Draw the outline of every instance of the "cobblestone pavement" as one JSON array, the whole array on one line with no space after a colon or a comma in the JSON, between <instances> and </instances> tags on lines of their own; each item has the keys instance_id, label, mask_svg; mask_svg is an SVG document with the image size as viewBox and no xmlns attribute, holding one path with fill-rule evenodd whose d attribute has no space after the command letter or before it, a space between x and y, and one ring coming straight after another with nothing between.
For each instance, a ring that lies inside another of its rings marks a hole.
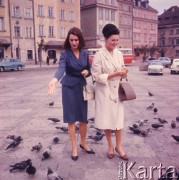
<instances>
[{"instance_id":1,"label":"cobblestone pavement","mask_svg":"<svg viewBox=\"0 0 179 180\"><path fill-rule=\"evenodd\" d=\"M0 73L0 175L0 180L25 180L32 179L43 180L47 179L46 175L48 166L55 170L66 180L116 180L121 178L132 179L138 179L139 174L146 179L145 175L154 179L157 179L159 172L159 168L153 171L153 175L149 175L152 173L152 168L159 167L161 162L167 169L170 165L179 168L179 143L173 140L171 134L179 135L179 121L176 128L172 129L170 125L172 120L179 116L179 75L171 75L170 70L166 68L163 76L148 76L146 71L139 71L138 65L129 65L129 81L133 86L137 95L137 99L133 101L125 102L125 125L123 133L123 148L130 158L128 164L123 163L116 153L114 158L110 160L106 158L107 149L107 145L105 137L99 144L87 139L89 146L95 150L96 155L89 155L82 151L78 147L79 160L74 163L71 159L71 148L68 135L55 128L57 126L66 126L63 122L61 98L61 86L59 82L54 95L50 97L47 94L47 86L56 69L56 66L51 66L47 68L42 68L32 67L19 72L4 72ZM151 124L158 121L153 117L158 117L165 118L168 122L164 127L157 130L152 130L146 138L132 133L128 130L128 126L133 125L136 121L141 120L148 119L149 123L141 127L144 129L151 127ZM30 177L24 172L19 172L9 173L10 165L27 159L32 158L33 165L38 169L34 177ZM7 135L22 135L23 141L18 147L13 150L4 150L10 142L6 138ZM47 160L41 161L43 151L48 145L52 145L52 157ZM31 147L39 142L44 146L41 151L36 153L31 151ZM153 101L158 109L158 113L154 115L153 111L147 111L146 109ZM95 106L93 101L89 101L89 118L94 116L94 110ZM57 134L60 139L60 143L56 145L52 144L52 137ZM56 117L62 120L59 124L46 120L50 117ZM88 123L88 135L94 134L95 130L89 127L93 123ZM134 163L135 162L130 172L125 169ZM54 106L50 108L48 104L54 100ZM149 97L148 91L152 92L155 96ZM78 133L77 134L78 144L80 143ZM114 144L115 140L113 136Z\"/></svg>"}]
</instances>

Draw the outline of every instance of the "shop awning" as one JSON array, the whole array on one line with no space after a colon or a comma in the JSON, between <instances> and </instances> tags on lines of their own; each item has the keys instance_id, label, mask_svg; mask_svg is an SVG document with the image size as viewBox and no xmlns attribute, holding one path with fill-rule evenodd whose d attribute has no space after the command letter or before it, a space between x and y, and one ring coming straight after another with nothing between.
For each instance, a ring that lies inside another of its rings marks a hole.
<instances>
[{"instance_id":1,"label":"shop awning","mask_svg":"<svg viewBox=\"0 0 179 180\"><path fill-rule=\"evenodd\" d=\"M64 42L65 41L48 41L45 45L45 50L52 49L52 48L59 49L63 48Z\"/></svg>"},{"instance_id":2,"label":"shop awning","mask_svg":"<svg viewBox=\"0 0 179 180\"><path fill-rule=\"evenodd\" d=\"M6 49L11 45L13 44L9 41L5 39L0 39L0 47L5 47Z\"/></svg>"}]
</instances>

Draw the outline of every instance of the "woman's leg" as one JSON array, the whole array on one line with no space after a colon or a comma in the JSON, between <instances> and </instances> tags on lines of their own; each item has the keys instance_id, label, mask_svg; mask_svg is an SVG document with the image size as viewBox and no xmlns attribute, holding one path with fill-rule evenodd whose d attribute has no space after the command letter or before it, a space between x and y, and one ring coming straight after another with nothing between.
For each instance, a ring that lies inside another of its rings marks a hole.
<instances>
[{"instance_id":1,"label":"woman's leg","mask_svg":"<svg viewBox=\"0 0 179 180\"><path fill-rule=\"evenodd\" d=\"M111 132L111 130L107 129L108 130L104 130L108 144L108 152L109 154L113 154L114 153L114 149L112 141Z\"/></svg>"},{"instance_id":2,"label":"woman's leg","mask_svg":"<svg viewBox=\"0 0 179 180\"><path fill-rule=\"evenodd\" d=\"M76 127L75 123L76 122L72 123L68 123L68 129L71 142L72 146L72 156L77 156L78 155L77 150L76 140L76 136L75 125Z\"/></svg>"},{"instance_id":3,"label":"woman's leg","mask_svg":"<svg viewBox=\"0 0 179 180\"><path fill-rule=\"evenodd\" d=\"M122 149L122 129L118 130L115 130L116 142L116 148L120 155L121 156L125 155L125 153Z\"/></svg>"},{"instance_id":4,"label":"woman's leg","mask_svg":"<svg viewBox=\"0 0 179 180\"><path fill-rule=\"evenodd\" d=\"M81 143L80 143L83 148L88 151L91 149L87 146L86 141L87 127L87 123L83 122L80 122L80 129Z\"/></svg>"}]
</instances>

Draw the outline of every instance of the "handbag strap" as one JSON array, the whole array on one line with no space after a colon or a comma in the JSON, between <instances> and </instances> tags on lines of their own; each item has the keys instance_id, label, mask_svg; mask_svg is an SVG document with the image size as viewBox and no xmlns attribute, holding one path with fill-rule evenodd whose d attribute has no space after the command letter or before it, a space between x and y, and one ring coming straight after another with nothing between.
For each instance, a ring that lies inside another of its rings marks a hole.
<instances>
[{"instance_id":1,"label":"handbag strap","mask_svg":"<svg viewBox=\"0 0 179 180\"><path fill-rule=\"evenodd\" d=\"M92 74L91 77L93 85L95 84L95 79L94 81ZM83 78L88 79L86 77Z\"/></svg>"}]
</instances>

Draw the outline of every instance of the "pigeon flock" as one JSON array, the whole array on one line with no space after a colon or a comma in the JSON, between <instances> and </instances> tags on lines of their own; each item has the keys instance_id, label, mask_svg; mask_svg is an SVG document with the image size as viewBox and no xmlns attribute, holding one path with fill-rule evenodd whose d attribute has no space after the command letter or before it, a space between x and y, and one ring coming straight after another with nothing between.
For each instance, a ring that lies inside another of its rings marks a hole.
<instances>
[{"instance_id":1,"label":"pigeon flock","mask_svg":"<svg viewBox=\"0 0 179 180\"><path fill-rule=\"evenodd\" d=\"M160 117L153 117L156 121L156 123L151 123L148 119L140 120L137 121L130 126L128 126L130 132L134 134L139 135L143 137L147 137L150 133L154 132L159 129L164 127L170 123L165 119ZM24 171L25 172L30 176L34 176L36 173L37 169L33 165L32 161L29 157L29 159L18 162L13 165L10 165L10 172L20 172ZM49 145L46 149L45 148L41 154L41 161L47 160L47 159L51 158L52 150L52 146L59 143L60 142L60 138L56 135L52 137L52 140L51 145ZM88 135L87 139L88 139L96 143L98 143L102 140L105 135L104 131L95 127L91 124L90 128L93 128L96 134ZM12 140L11 141L11 142L5 149L6 151L9 150L15 149L22 141L23 143L23 137L14 135L10 135L5 138ZM48 167L46 176L48 180L63 180L63 179L59 174L49 167ZM154 116L158 113L158 109L155 105L155 103L150 104L145 110L153 112ZM43 146L40 141L39 143L33 146L30 150L37 153L42 151L43 147ZM177 119L176 120L172 120L170 125L172 129L179 127L179 116L175 118ZM167 169L166 173L162 175L159 179L163 179L165 180L170 179L171 171L171 169ZM69 133L68 132L68 128L64 126L56 126L55 128L59 131L65 134ZM50 117L46 120L53 122L52 123L56 124L60 122L60 119L52 117ZM172 134L171 133L171 138L179 144L179 136ZM92 123L93 124L95 122L95 118L93 117L88 119L88 123ZM76 133L79 133L79 124L76 124ZM176 176L177 174L179 179L179 171L175 170ZM154 96L151 92L147 92L149 96ZM51 107L55 104L52 102L48 104ZM151 127L147 126L151 125ZM114 131L111 132L114 133Z\"/></svg>"}]
</instances>

